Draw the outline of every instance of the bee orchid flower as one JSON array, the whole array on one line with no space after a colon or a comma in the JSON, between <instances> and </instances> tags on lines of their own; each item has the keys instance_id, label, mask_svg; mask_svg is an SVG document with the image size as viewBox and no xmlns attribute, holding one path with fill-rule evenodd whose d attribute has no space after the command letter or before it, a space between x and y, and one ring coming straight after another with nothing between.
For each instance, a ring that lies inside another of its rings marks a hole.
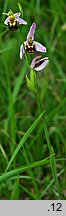
<instances>
[{"instance_id":1,"label":"bee orchid flower","mask_svg":"<svg viewBox=\"0 0 66 216\"><path fill-rule=\"evenodd\" d=\"M7 13L3 13L3 14L9 16L5 19L4 24L8 25L10 30L13 31L17 30L19 25L20 24L24 24L25 25L28 23L26 21L21 18L20 17L21 13L16 13L14 14L11 10Z\"/></svg>"},{"instance_id":2,"label":"bee orchid flower","mask_svg":"<svg viewBox=\"0 0 66 216\"><path fill-rule=\"evenodd\" d=\"M38 56L34 58L31 63L31 69L34 69L35 71L39 71L45 68L46 66L49 62L49 61L48 57L42 58L42 56Z\"/></svg>"},{"instance_id":3,"label":"bee orchid flower","mask_svg":"<svg viewBox=\"0 0 66 216\"><path fill-rule=\"evenodd\" d=\"M33 22L32 26L31 26L29 31L27 35L27 39L24 43L24 44L21 45L20 50L20 57L22 60L25 50L30 53L33 53L37 51L45 53L43 52L46 52L46 47L45 47L41 44L36 41L34 41L34 35L36 28L36 24L34 23Z\"/></svg>"}]
</instances>

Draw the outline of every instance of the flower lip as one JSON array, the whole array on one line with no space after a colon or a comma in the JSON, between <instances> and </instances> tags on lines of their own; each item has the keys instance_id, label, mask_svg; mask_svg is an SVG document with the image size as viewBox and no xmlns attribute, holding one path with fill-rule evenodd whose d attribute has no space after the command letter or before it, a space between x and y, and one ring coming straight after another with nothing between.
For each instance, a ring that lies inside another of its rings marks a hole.
<instances>
[{"instance_id":1,"label":"flower lip","mask_svg":"<svg viewBox=\"0 0 66 216\"><path fill-rule=\"evenodd\" d=\"M14 31L18 29L18 22L16 21L12 22L8 22L9 29L12 31Z\"/></svg>"},{"instance_id":2,"label":"flower lip","mask_svg":"<svg viewBox=\"0 0 66 216\"><path fill-rule=\"evenodd\" d=\"M48 57L42 58L42 56L38 56L34 58L31 63L31 69L33 69L37 71L39 71L43 69L49 62L49 61Z\"/></svg>"}]
</instances>

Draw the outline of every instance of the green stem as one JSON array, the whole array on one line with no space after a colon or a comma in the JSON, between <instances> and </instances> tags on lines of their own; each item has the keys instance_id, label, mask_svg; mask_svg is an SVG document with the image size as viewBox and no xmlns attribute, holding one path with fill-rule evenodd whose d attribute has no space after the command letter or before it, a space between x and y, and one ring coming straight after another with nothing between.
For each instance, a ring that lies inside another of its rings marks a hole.
<instances>
[{"instance_id":1,"label":"green stem","mask_svg":"<svg viewBox=\"0 0 66 216\"><path fill-rule=\"evenodd\" d=\"M46 138L47 144L49 150L50 156L50 163L52 174L54 180L56 185L56 188L58 191L60 197L60 188L58 180L57 175L56 163L54 155L54 151L50 141L48 129L47 126L46 117L44 114L44 119L43 130ZM39 113L43 112L42 111L42 104L40 98L38 87L38 83L37 86L37 95L36 95L38 107Z\"/></svg>"},{"instance_id":2,"label":"green stem","mask_svg":"<svg viewBox=\"0 0 66 216\"><path fill-rule=\"evenodd\" d=\"M30 64L29 66L28 58L26 53L25 51L25 56L26 64L29 70L30 70Z\"/></svg>"}]
</instances>

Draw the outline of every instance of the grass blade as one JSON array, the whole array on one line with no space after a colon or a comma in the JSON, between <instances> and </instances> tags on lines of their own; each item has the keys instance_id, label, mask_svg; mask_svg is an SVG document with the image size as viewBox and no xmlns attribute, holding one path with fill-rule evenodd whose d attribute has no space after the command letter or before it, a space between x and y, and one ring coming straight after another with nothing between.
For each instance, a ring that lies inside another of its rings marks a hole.
<instances>
[{"instance_id":1,"label":"grass blade","mask_svg":"<svg viewBox=\"0 0 66 216\"><path fill-rule=\"evenodd\" d=\"M16 78L14 86L13 95L13 101L14 103L19 92L20 88L22 84L23 79L26 72L26 64L22 69L19 76Z\"/></svg>"},{"instance_id":2,"label":"grass blade","mask_svg":"<svg viewBox=\"0 0 66 216\"><path fill-rule=\"evenodd\" d=\"M6 171L7 171L15 158L18 153L20 149L23 145L32 132L35 128L39 122L42 118L44 114L44 110L39 116L30 127L25 134L19 143L12 156L10 160L6 169Z\"/></svg>"},{"instance_id":3,"label":"grass blade","mask_svg":"<svg viewBox=\"0 0 66 216\"><path fill-rule=\"evenodd\" d=\"M23 166L17 169L15 169L11 171L7 172L0 176L0 182L1 182L13 176L14 178L15 175L19 175L18 174L28 170L32 168L38 167L44 165L48 164L49 162L50 164L50 160L49 157L46 158L40 161L34 162L26 166L26 165Z\"/></svg>"}]
</instances>

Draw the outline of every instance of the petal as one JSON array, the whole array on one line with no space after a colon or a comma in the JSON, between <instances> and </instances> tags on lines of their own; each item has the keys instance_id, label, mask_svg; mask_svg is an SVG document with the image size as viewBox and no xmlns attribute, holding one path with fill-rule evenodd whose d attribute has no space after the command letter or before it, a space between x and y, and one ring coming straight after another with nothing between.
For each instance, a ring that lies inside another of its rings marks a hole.
<instances>
[{"instance_id":1,"label":"petal","mask_svg":"<svg viewBox=\"0 0 66 216\"><path fill-rule=\"evenodd\" d=\"M22 14L20 13L16 13L14 14L15 18L17 15L18 17Z\"/></svg>"},{"instance_id":2,"label":"petal","mask_svg":"<svg viewBox=\"0 0 66 216\"><path fill-rule=\"evenodd\" d=\"M24 43L24 47L26 48L26 46L28 43L26 40Z\"/></svg>"},{"instance_id":3,"label":"petal","mask_svg":"<svg viewBox=\"0 0 66 216\"><path fill-rule=\"evenodd\" d=\"M45 68L49 62L49 60L46 56L46 58L44 58L44 60L42 64L39 65L41 66L36 67L35 70L38 71L39 71Z\"/></svg>"},{"instance_id":4,"label":"petal","mask_svg":"<svg viewBox=\"0 0 66 216\"><path fill-rule=\"evenodd\" d=\"M31 64L31 68L34 68L36 63L40 61L38 60L40 60L42 56L37 56L32 60Z\"/></svg>"},{"instance_id":5,"label":"petal","mask_svg":"<svg viewBox=\"0 0 66 216\"><path fill-rule=\"evenodd\" d=\"M21 18L20 18L16 16L15 15L17 22L18 20L19 24L23 24L26 25L28 23L26 21Z\"/></svg>"},{"instance_id":6,"label":"petal","mask_svg":"<svg viewBox=\"0 0 66 216\"><path fill-rule=\"evenodd\" d=\"M34 39L34 35L36 27L36 24L34 23L33 22L32 26L31 26L27 36L27 41L31 36L33 40Z\"/></svg>"},{"instance_id":7,"label":"petal","mask_svg":"<svg viewBox=\"0 0 66 216\"><path fill-rule=\"evenodd\" d=\"M42 52L46 52L46 47L45 47L41 44L35 41L34 42L34 43L36 51Z\"/></svg>"},{"instance_id":8,"label":"petal","mask_svg":"<svg viewBox=\"0 0 66 216\"><path fill-rule=\"evenodd\" d=\"M4 24L8 25L9 19L9 17L7 17L4 22Z\"/></svg>"},{"instance_id":9,"label":"petal","mask_svg":"<svg viewBox=\"0 0 66 216\"><path fill-rule=\"evenodd\" d=\"M20 48L20 59L22 59L24 54L24 50L23 43Z\"/></svg>"},{"instance_id":10,"label":"petal","mask_svg":"<svg viewBox=\"0 0 66 216\"><path fill-rule=\"evenodd\" d=\"M49 61L48 57L42 58L40 60L36 61L36 60L37 56L35 59L34 58L31 64L31 68L34 68L35 71L39 71L46 67L46 66L49 62Z\"/></svg>"}]
</instances>

